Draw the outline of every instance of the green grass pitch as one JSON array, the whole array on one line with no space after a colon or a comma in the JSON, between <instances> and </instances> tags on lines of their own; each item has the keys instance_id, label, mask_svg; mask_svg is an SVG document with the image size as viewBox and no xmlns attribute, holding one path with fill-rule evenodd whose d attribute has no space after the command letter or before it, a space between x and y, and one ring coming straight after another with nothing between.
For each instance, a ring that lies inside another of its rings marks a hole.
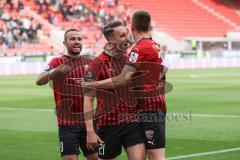
<instances>
[{"instance_id":1,"label":"green grass pitch","mask_svg":"<svg viewBox=\"0 0 240 160\"><path fill-rule=\"evenodd\" d=\"M169 83L173 84L174 89L167 96L168 113L177 113L181 113L188 117L182 120L174 119L171 114L167 123L167 138L166 155L168 158L198 153L207 153L211 151L216 151L240 147L240 68L233 68L231 69L208 69L186 70L170 70L167 79ZM48 85L41 87L36 86L34 81L36 76L0 76L0 159L9 160L60 160L59 152L56 122L56 118L54 112L50 110L54 108L52 91ZM195 157L184 158L190 160L240 160L240 150L230 152L205 155L199 155ZM123 160L127 159L124 150L119 159ZM191 111L192 116L188 115ZM83 159L81 155L79 159Z\"/></svg>"}]
</instances>

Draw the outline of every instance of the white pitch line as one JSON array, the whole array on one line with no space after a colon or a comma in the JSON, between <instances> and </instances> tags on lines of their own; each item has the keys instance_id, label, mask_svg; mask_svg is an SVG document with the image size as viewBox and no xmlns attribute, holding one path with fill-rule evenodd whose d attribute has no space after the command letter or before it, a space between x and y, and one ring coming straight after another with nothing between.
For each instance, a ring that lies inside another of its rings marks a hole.
<instances>
[{"instance_id":1,"label":"white pitch line","mask_svg":"<svg viewBox=\"0 0 240 160\"><path fill-rule=\"evenodd\" d=\"M193 117L200 117L215 118L240 118L240 115L218 115L204 114L192 114Z\"/></svg>"},{"instance_id":2,"label":"white pitch line","mask_svg":"<svg viewBox=\"0 0 240 160\"><path fill-rule=\"evenodd\" d=\"M191 74L189 77L192 78L197 78L201 76L197 75Z\"/></svg>"},{"instance_id":3,"label":"white pitch line","mask_svg":"<svg viewBox=\"0 0 240 160\"><path fill-rule=\"evenodd\" d=\"M13 111L23 111L38 112L52 112L55 110L53 109L48 109L32 108L20 108L4 107L0 107L0 110ZM240 119L240 115L220 115L204 114L191 114L192 117L196 117L211 118L227 118L236 119ZM185 114L187 113L167 113L168 115L172 114L176 115L181 114ZM190 115L188 112L187 114Z\"/></svg>"},{"instance_id":4,"label":"white pitch line","mask_svg":"<svg viewBox=\"0 0 240 160\"><path fill-rule=\"evenodd\" d=\"M209 118L226 118L239 119L240 117L240 115L221 115L207 114L191 114L187 113L188 115L194 117ZM183 114L187 114L185 113L167 113L167 115L174 114L174 115Z\"/></svg>"},{"instance_id":5,"label":"white pitch line","mask_svg":"<svg viewBox=\"0 0 240 160\"><path fill-rule=\"evenodd\" d=\"M238 148L234 148L222 150L215 151L205 152L192 154L179 156L171 157L165 159L167 160L175 160L187 158L194 157L198 157L208 155L217 154L229 152L240 151L240 147Z\"/></svg>"},{"instance_id":6,"label":"white pitch line","mask_svg":"<svg viewBox=\"0 0 240 160\"><path fill-rule=\"evenodd\" d=\"M190 74L189 77L192 78L198 78L213 77L223 77L223 74ZM224 76L232 76L237 77L235 76L239 77L240 76L234 73L230 73L228 74L224 74Z\"/></svg>"},{"instance_id":7,"label":"white pitch line","mask_svg":"<svg viewBox=\"0 0 240 160\"><path fill-rule=\"evenodd\" d=\"M16 108L4 107L0 107L0 110L13 111L28 111L32 112L30 111L35 112L52 112L55 110L51 109L39 109L35 108L37 109L31 108Z\"/></svg>"}]
</instances>

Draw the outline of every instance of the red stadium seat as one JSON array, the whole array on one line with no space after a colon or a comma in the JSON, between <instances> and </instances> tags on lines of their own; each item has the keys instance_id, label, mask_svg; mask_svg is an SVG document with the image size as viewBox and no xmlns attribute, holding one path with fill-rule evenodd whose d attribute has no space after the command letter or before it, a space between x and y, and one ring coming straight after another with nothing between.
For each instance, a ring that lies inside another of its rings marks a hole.
<instances>
[{"instance_id":1,"label":"red stadium seat","mask_svg":"<svg viewBox=\"0 0 240 160\"><path fill-rule=\"evenodd\" d=\"M194 3L190 0L183 0L179 1L177 0L173 1L161 0L131 0L131 8L136 10L143 9L148 10L151 14L156 24L160 31L164 31L177 38L188 37L221 37L225 36L228 31L235 30L235 28L226 23ZM120 2L123 4L129 3L129 0L121 0ZM209 2L212 0L203 0Z\"/></svg>"}]
</instances>

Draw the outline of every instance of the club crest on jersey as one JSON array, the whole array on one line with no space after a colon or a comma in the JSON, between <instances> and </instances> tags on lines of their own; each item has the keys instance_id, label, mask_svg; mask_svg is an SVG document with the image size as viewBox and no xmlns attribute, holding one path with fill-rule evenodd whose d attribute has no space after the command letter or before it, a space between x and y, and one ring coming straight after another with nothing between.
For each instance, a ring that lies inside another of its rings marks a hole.
<instances>
[{"instance_id":1,"label":"club crest on jersey","mask_svg":"<svg viewBox=\"0 0 240 160\"><path fill-rule=\"evenodd\" d=\"M132 62L136 62L139 55L140 54L138 54L135 52L131 52L130 54L129 61Z\"/></svg>"},{"instance_id":2,"label":"club crest on jersey","mask_svg":"<svg viewBox=\"0 0 240 160\"><path fill-rule=\"evenodd\" d=\"M90 72L91 71L88 71L85 76L86 81L94 81L94 73Z\"/></svg>"},{"instance_id":3,"label":"club crest on jersey","mask_svg":"<svg viewBox=\"0 0 240 160\"><path fill-rule=\"evenodd\" d=\"M151 141L152 140L154 135L154 131L152 130L147 130L146 132L145 130L145 135L148 140Z\"/></svg>"}]
</instances>

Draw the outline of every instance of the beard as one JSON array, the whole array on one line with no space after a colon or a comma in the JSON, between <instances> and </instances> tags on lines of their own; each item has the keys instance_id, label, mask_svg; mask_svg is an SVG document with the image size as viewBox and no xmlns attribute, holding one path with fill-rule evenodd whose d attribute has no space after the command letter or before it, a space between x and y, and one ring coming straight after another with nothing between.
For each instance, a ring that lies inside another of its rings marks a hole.
<instances>
[{"instance_id":1,"label":"beard","mask_svg":"<svg viewBox=\"0 0 240 160\"><path fill-rule=\"evenodd\" d=\"M77 55L80 54L80 53L82 50L81 46L80 48L72 48L68 50L69 53L73 55Z\"/></svg>"}]
</instances>

